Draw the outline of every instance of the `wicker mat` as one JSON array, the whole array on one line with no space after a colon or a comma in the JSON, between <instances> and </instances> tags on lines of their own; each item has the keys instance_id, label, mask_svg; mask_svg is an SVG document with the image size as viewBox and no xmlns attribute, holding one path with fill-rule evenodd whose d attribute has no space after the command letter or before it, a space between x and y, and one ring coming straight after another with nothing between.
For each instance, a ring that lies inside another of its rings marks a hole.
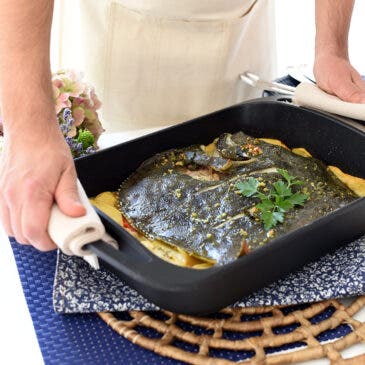
<instances>
[{"instance_id":1,"label":"wicker mat","mask_svg":"<svg viewBox=\"0 0 365 365\"><path fill-rule=\"evenodd\" d=\"M122 313L99 313L100 317L119 334L135 344L163 356L193 364L230 364L241 362L252 364L290 364L313 359L328 358L331 364L365 364L365 354L350 358L343 358L340 352L353 345L365 341L365 324L352 317L365 305L365 295L356 299L347 306L336 300L332 300L299 306L281 307L227 308L213 315L202 317L176 314L167 311L155 312L133 311ZM339 334L333 341L335 330Z\"/></svg>"}]
</instances>

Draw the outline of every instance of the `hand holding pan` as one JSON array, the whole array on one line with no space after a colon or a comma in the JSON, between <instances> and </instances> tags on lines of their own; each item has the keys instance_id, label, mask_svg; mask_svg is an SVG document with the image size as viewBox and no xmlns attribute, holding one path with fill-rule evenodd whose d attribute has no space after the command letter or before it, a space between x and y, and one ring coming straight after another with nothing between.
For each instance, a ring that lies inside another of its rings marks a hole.
<instances>
[{"instance_id":1,"label":"hand holding pan","mask_svg":"<svg viewBox=\"0 0 365 365\"><path fill-rule=\"evenodd\" d=\"M79 217L70 217L61 212L61 211L55 203L52 208L48 227L48 231L50 236L64 254L82 257L93 267L96 269L100 268L95 254L85 248L85 246L91 242L101 240L110 244L116 248L118 247L117 243L108 235L107 235L103 224L89 201L85 192L80 182L77 181L78 190L80 199L86 210L86 215Z\"/></svg>"},{"instance_id":2,"label":"hand holding pan","mask_svg":"<svg viewBox=\"0 0 365 365\"><path fill-rule=\"evenodd\" d=\"M291 96L293 103L299 106L307 107L354 119L365 121L365 104L352 103L343 101L337 97L329 94L322 90L316 85L314 83L306 82L302 82L296 87L289 86L279 83L262 80L256 75L250 72L245 72L239 76L243 81L252 86L266 90L281 93L281 94Z\"/></svg>"}]
</instances>

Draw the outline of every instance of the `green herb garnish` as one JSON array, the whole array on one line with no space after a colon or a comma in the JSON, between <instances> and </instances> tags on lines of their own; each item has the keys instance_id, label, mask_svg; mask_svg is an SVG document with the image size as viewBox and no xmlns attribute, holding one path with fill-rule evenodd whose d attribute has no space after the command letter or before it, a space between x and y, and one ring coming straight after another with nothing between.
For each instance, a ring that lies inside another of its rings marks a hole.
<instances>
[{"instance_id":1,"label":"green herb garnish","mask_svg":"<svg viewBox=\"0 0 365 365\"><path fill-rule=\"evenodd\" d=\"M292 191L292 186L301 185L305 183L290 175L287 170L281 169L277 169L277 171L285 180L280 179L273 184L270 190L266 193L259 191L260 186L260 182L258 179L251 177L245 181L236 184L236 187L243 196L257 198L261 201L255 206L260 212L260 218L264 225L265 230L269 230L274 227L279 223L283 223L285 217L285 213L297 206L303 206L304 202L309 198L308 194Z\"/></svg>"},{"instance_id":2,"label":"green herb garnish","mask_svg":"<svg viewBox=\"0 0 365 365\"><path fill-rule=\"evenodd\" d=\"M243 182L239 183L236 184L236 188L238 188L241 194L247 197L250 197L257 193L258 185L259 187L259 182L257 179L250 177L249 179Z\"/></svg>"}]
</instances>

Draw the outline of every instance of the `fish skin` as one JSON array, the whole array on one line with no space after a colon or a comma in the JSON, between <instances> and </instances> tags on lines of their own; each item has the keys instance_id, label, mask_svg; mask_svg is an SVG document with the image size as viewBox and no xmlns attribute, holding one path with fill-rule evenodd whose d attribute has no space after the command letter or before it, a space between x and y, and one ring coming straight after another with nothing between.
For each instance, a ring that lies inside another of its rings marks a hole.
<instances>
[{"instance_id":1,"label":"fish skin","mask_svg":"<svg viewBox=\"0 0 365 365\"><path fill-rule=\"evenodd\" d=\"M151 239L158 239L182 248L188 252L214 260L219 264L226 264L236 259L241 253L243 238L249 249L253 250L270 240L260 220L254 219L248 210L258 203L258 198L248 198L237 194L235 184L250 177L261 178L268 187L282 177L276 172L266 173L262 171L279 168L284 169L305 183L300 187L293 187L293 191L306 187L310 193L310 200L306 202L303 208L293 209L286 214L284 222L275 227L275 237L301 227L326 214L354 200L355 196L349 189L335 181L326 170L326 166L317 159L299 156L286 149L263 142L239 132L229 136L230 145L226 149L223 143L228 134L221 135L217 141L222 141L214 156L208 156L198 145L164 152L147 159L121 186L119 192L120 209L131 225ZM220 181L209 181L198 180L184 173L184 169L195 170L211 168L218 172L217 166L221 166L231 160L227 158L228 154L234 162L228 169L220 171ZM237 151L240 146L253 143L263 152L254 156ZM242 230L248 233L243 237ZM318 188L319 182L323 185Z\"/></svg>"}]
</instances>

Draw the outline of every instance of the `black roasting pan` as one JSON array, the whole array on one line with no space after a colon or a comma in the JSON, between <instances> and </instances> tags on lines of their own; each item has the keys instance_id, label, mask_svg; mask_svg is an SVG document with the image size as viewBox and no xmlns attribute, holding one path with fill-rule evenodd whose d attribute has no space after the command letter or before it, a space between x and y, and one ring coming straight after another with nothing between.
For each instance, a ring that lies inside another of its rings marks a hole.
<instances>
[{"instance_id":1,"label":"black roasting pan","mask_svg":"<svg viewBox=\"0 0 365 365\"><path fill-rule=\"evenodd\" d=\"M365 198L357 200L346 206L299 229L277 238L264 246L229 264L202 270L183 268L167 263L151 253L120 226L103 214L98 212L109 233L116 238L120 246L119 251L102 242L95 242L89 245L89 249L96 253L104 267L115 273L123 280L151 301L162 308L180 313L199 314L214 312L234 302L329 252L355 239L365 233ZM335 165L350 174L365 178L365 133L332 116L286 103L263 98L242 103L101 151L87 157L76 160L76 166L79 178L89 197L94 196L104 191L116 191L123 180L135 170L147 158L161 151L196 144L206 144L222 133L242 131L256 137L268 137L280 139L290 147L304 147L313 155L329 165Z\"/></svg>"}]
</instances>

